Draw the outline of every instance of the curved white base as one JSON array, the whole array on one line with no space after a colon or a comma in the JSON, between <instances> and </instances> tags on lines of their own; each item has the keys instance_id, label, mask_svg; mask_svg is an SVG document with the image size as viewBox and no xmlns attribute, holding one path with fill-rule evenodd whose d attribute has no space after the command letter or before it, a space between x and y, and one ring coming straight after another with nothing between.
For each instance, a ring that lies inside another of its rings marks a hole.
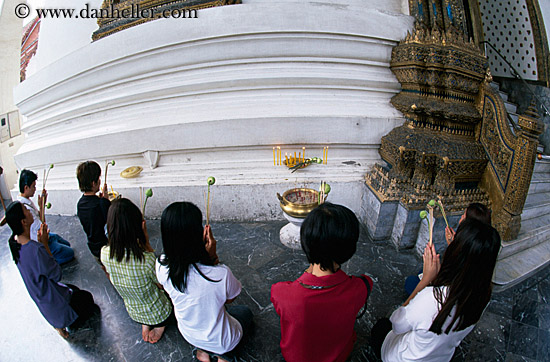
<instances>
[{"instance_id":1,"label":"curved white base","mask_svg":"<svg viewBox=\"0 0 550 362\"><path fill-rule=\"evenodd\" d=\"M403 122L400 115L388 102L401 88L389 69L391 49L412 25L412 18L395 12L403 1L378 2L349 0L308 2L287 0L278 2L248 1L243 4L201 10L199 19L170 19L153 21L120 32L90 44L45 67L16 88L16 103L26 119L22 128L28 137L16 156L17 167L35 169L41 178L43 166L55 164L47 184L54 213L73 214L79 194L75 174L77 163L92 158L103 166L106 160L114 159L118 162L109 174L109 182L117 190L137 201L138 187L153 188L156 194L151 201L150 216L158 216L170 201L188 199L202 205L207 176L216 176L219 193L214 198L213 219L271 219L279 217L275 195L295 184L317 184L321 180L339 184L349 192L357 191L364 175L379 158L378 151L381 136ZM306 155L322 157L322 147L330 146L328 165L311 167L293 174L282 167L273 166L273 146L281 146L284 152L292 153L306 147ZM132 164L145 168L140 178L123 180L117 173ZM332 199L359 211L360 194L346 195ZM46 39L41 39L41 46L47 46Z\"/></svg>"},{"instance_id":2,"label":"curved white base","mask_svg":"<svg viewBox=\"0 0 550 362\"><path fill-rule=\"evenodd\" d=\"M300 229L302 224L305 219L303 218L296 218L289 215L283 212L283 216L290 222L281 228L280 233L280 239L282 244L292 249L301 250L301 244Z\"/></svg>"}]
</instances>

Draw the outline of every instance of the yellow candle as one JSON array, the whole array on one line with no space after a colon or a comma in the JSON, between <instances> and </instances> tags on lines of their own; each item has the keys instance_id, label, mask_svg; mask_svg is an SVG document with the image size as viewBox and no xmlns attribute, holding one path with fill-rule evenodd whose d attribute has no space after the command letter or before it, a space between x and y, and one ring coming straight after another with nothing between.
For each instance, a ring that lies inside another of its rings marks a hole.
<instances>
[{"instance_id":1,"label":"yellow candle","mask_svg":"<svg viewBox=\"0 0 550 362\"><path fill-rule=\"evenodd\" d=\"M327 145L326 149L325 164L328 164L328 151L329 147Z\"/></svg>"},{"instance_id":2,"label":"yellow candle","mask_svg":"<svg viewBox=\"0 0 550 362\"><path fill-rule=\"evenodd\" d=\"M287 152L285 152L285 155L286 165L289 166L289 160Z\"/></svg>"},{"instance_id":3,"label":"yellow candle","mask_svg":"<svg viewBox=\"0 0 550 362\"><path fill-rule=\"evenodd\" d=\"M273 147L273 160L275 166L276 164L276 156L275 147Z\"/></svg>"},{"instance_id":4,"label":"yellow candle","mask_svg":"<svg viewBox=\"0 0 550 362\"><path fill-rule=\"evenodd\" d=\"M305 147L302 147L303 155L302 163L303 162L305 162Z\"/></svg>"},{"instance_id":5,"label":"yellow candle","mask_svg":"<svg viewBox=\"0 0 550 362\"><path fill-rule=\"evenodd\" d=\"M297 158L296 152L294 152L294 162L296 162Z\"/></svg>"},{"instance_id":6,"label":"yellow candle","mask_svg":"<svg viewBox=\"0 0 550 362\"><path fill-rule=\"evenodd\" d=\"M298 162L302 162L302 156L300 151L298 157Z\"/></svg>"},{"instance_id":7,"label":"yellow candle","mask_svg":"<svg viewBox=\"0 0 550 362\"><path fill-rule=\"evenodd\" d=\"M282 160L282 155L281 150L279 146L277 146L277 164L280 165L281 165L282 161L281 158Z\"/></svg>"}]
</instances>

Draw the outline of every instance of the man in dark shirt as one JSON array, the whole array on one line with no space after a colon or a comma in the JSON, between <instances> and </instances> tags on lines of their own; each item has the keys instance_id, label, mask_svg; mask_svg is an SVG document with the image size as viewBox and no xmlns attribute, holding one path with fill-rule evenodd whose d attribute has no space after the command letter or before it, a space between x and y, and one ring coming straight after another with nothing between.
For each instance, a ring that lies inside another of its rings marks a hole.
<instances>
[{"instance_id":1,"label":"man in dark shirt","mask_svg":"<svg viewBox=\"0 0 550 362\"><path fill-rule=\"evenodd\" d=\"M95 161L87 161L78 165L77 170L77 178L79 183L79 187L83 194L77 205L77 214L88 239L88 246L91 252L99 263L100 250L108 241L105 232L105 226L107 218L107 214L111 203L108 198L107 185L103 185L103 191L99 193L101 183L101 168Z\"/></svg>"}]
</instances>

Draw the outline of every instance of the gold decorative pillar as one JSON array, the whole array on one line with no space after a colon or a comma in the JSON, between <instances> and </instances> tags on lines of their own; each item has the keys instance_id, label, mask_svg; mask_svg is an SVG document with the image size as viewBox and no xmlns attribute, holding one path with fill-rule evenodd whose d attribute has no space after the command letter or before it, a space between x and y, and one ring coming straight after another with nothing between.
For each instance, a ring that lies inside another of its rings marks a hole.
<instances>
[{"instance_id":1,"label":"gold decorative pillar","mask_svg":"<svg viewBox=\"0 0 550 362\"><path fill-rule=\"evenodd\" d=\"M505 190L502 208L496 213L493 219L495 225L501 234L502 240L512 240L516 238L520 230L521 216L529 188L534 167L538 142L538 137L542 131L543 127L536 110L535 106L532 104L525 114L519 116L519 125L521 129L515 143L514 152L514 158L511 167L511 171L509 175L508 186Z\"/></svg>"}]
</instances>

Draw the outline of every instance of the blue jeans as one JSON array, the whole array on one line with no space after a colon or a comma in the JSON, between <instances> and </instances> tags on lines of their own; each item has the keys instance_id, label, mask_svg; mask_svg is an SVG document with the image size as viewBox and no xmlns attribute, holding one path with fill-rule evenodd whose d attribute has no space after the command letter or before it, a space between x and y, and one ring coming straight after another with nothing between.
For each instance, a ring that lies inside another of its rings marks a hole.
<instances>
[{"instance_id":1,"label":"blue jeans","mask_svg":"<svg viewBox=\"0 0 550 362\"><path fill-rule=\"evenodd\" d=\"M53 257L60 265L67 262L71 261L74 257L74 250L70 247L70 243L64 239L60 235L53 233L49 233L49 239L48 244Z\"/></svg>"}]
</instances>

